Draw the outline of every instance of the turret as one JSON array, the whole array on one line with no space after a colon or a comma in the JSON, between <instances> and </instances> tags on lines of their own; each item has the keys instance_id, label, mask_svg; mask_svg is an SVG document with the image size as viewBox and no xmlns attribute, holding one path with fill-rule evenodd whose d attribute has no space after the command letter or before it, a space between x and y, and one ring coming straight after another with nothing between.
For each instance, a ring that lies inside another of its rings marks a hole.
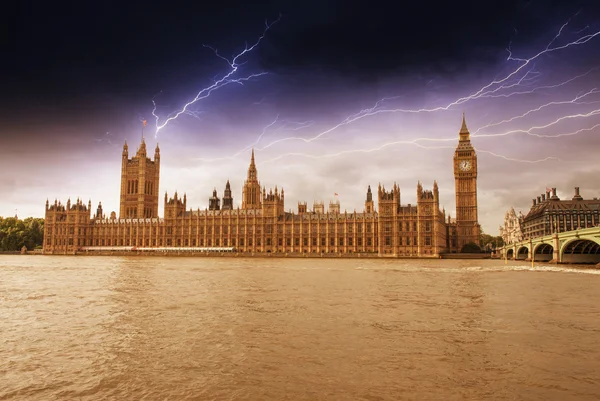
<instances>
[{"instance_id":1,"label":"turret","mask_svg":"<svg viewBox=\"0 0 600 401\"><path fill-rule=\"evenodd\" d=\"M372 213L375 211L371 188L369 184L368 186L365 204L365 212L368 213Z\"/></svg>"},{"instance_id":2,"label":"turret","mask_svg":"<svg viewBox=\"0 0 600 401\"><path fill-rule=\"evenodd\" d=\"M138 149L137 156L141 158L146 158L147 152L145 140L143 136L142 137L142 138L140 146Z\"/></svg>"},{"instance_id":3,"label":"turret","mask_svg":"<svg viewBox=\"0 0 600 401\"><path fill-rule=\"evenodd\" d=\"M321 202L314 201L313 206L313 212L319 214L324 214L324 204L321 200Z\"/></svg>"},{"instance_id":4,"label":"turret","mask_svg":"<svg viewBox=\"0 0 600 401\"><path fill-rule=\"evenodd\" d=\"M328 208L329 213L334 214L340 214L340 201L336 199L335 201L330 201L329 206L329 210Z\"/></svg>"},{"instance_id":5,"label":"turret","mask_svg":"<svg viewBox=\"0 0 600 401\"><path fill-rule=\"evenodd\" d=\"M184 215L186 207L186 199L187 197L185 193L183 199L179 199L177 192L177 190L174 194L173 198L169 199L166 192L165 195L164 214L165 218L174 218L181 217Z\"/></svg>"},{"instance_id":6,"label":"turret","mask_svg":"<svg viewBox=\"0 0 600 401\"><path fill-rule=\"evenodd\" d=\"M271 189L267 195L263 187L263 193L262 208L264 216L279 216L284 214L284 207L283 190L280 192L276 186L275 189Z\"/></svg>"},{"instance_id":7,"label":"turret","mask_svg":"<svg viewBox=\"0 0 600 401\"><path fill-rule=\"evenodd\" d=\"M209 210L212 210L217 211L215 210L220 210L220 200L217 194L216 187L213 191L212 197L209 198Z\"/></svg>"},{"instance_id":8,"label":"turret","mask_svg":"<svg viewBox=\"0 0 600 401\"><path fill-rule=\"evenodd\" d=\"M224 192L223 200L222 205L222 210L233 210L233 200L229 180L227 180Z\"/></svg>"}]
</instances>

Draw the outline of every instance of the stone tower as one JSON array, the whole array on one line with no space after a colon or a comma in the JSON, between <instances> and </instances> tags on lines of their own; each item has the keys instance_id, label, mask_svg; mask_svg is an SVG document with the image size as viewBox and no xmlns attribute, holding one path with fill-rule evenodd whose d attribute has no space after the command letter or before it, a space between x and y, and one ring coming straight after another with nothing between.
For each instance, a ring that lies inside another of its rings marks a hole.
<instances>
[{"instance_id":1,"label":"stone tower","mask_svg":"<svg viewBox=\"0 0 600 401\"><path fill-rule=\"evenodd\" d=\"M224 191L224 195L222 199L222 210L233 210L233 200L229 180L227 180L226 186Z\"/></svg>"},{"instance_id":2,"label":"stone tower","mask_svg":"<svg viewBox=\"0 0 600 401\"><path fill-rule=\"evenodd\" d=\"M464 112L461 129L459 135L459 142L454 155L455 192L456 200L456 217L457 237L458 241L457 246L459 250L466 244L472 242L479 245L480 227L478 223L477 194L477 158L475 150L470 141L470 134L466 125Z\"/></svg>"},{"instance_id":3,"label":"stone tower","mask_svg":"<svg viewBox=\"0 0 600 401\"><path fill-rule=\"evenodd\" d=\"M252 152L250 164L248 170L247 178L244 184L242 192L242 209L261 209L262 207L261 189L260 184L257 178L257 170L255 164L254 154L254 150L252 148Z\"/></svg>"},{"instance_id":4,"label":"stone tower","mask_svg":"<svg viewBox=\"0 0 600 401\"><path fill-rule=\"evenodd\" d=\"M213 211L220 210L220 200L217 194L217 192L216 188L215 188L212 195L209 199L209 210L215 210Z\"/></svg>"},{"instance_id":5,"label":"stone tower","mask_svg":"<svg viewBox=\"0 0 600 401\"><path fill-rule=\"evenodd\" d=\"M142 135L142 140L135 156L130 159L128 157L128 146L125 141L122 154L122 163L119 218L157 218L158 214L160 159L160 152L158 143L155 150L154 161L147 157L145 140Z\"/></svg>"},{"instance_id":6,"label":"stone tower","mask_svg":"<svg viewBox=\"0 0 600 401\"><path fill-rule=\"evenodd\" d=\"M367 191L365 205L365 212L368 213L374 213L375 210L373 201L371 188L369 184Z\"/></svg>"},{"instance_id":7,"label":"stone tower","mask_svg":"<svg viewBox=\"0 0 600 401\"><path fill-rule=\"evenodd\" d=\"M183 217L185 213L187 205L187 197L185 192L183 198L179 197L177 191L175 191L174 196L175 197L169 198L166 192L164 198L164 216L165 220L175 219Z\"/></svg>"},{"instance_id":8,"label":"stone tower","mask_svg":"<svg viewBox=\"0 0 600 401\"><path fill-rule=\"evenodd\" d=\"M276 185L274 190L275 191L271 190L267 193L265 188L263 188L263 205L262 203L263 216L270 217L276 217L280 216L284 214L284 189L278 190Z\"/></svg>"},{"instance_id":9,"label":"stone tower","mask_svg":"<svg viewBox=\"0 0 600 401\"><path fill-rule=\"evenodd\" d=\"M432 190L425 190L420 182L418 182L417 189L417 232L418 236L417 241L418 248L416 253L421 254L427 252L426 249L432 248L432 254L437 255L442 251L446 244L440 242L440 236L439 234L442 229L440 226L439 189L436 181L434 181ZM443 223L443 216L441 220Z\"/></svg>"},{"instance_id":10,"label":"stone tower","mask_svg":"<svg viewBox=\"0 0 600 401\"><path fill-rule=\"evenodd\" d=\"M378 251L380 255L387 254L396 254L398 249L398 231L397 220L400 209L401 199L401 193L400 188L395 182L390 192L386 191L379 183L378 190L378 231L380 235L378 247Z\"/></svg>"}]
</instances>

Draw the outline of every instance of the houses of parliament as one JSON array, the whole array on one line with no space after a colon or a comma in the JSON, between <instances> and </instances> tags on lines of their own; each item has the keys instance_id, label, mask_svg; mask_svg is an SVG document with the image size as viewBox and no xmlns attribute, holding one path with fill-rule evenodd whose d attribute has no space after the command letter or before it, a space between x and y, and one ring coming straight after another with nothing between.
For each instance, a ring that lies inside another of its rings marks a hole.
<instances>
[{"instance_id":1,"label":"houses of parliament","mask_svg":"<svg viewBox=\"0 0 600 401\"><path fill-rule=\"evenodd\" d=\"M56 201L52 205L46 200L43 250L45 254L69 254L103 252L166 252L189 253L233 252L248 255L267 254L309 256L332 254L342 256L437 257L442 253L459 252L466 243L479 243L480 227L478 223L477 196L477 156L463 115L462 123L453 162L455 180L456 218L452 220L439 206L438 184L434 181L432 189L424 189L419 181L416 189L417 205L401 205L401 190L395 183L389 190L380 184L374 192L368 185L363 212L341 212L339 201L329 203L327 211L323 202L316 202L310 211L306 202L299 203L296 213L284 211L285 197L283 188L267 189L260 184L253 150L242 192L241 207L235 207L229 180L226 185L221 199L214 190L206 210L188 208L186 195L164 196L164 216L159 218L160 149L157 144L153 160L149 157L143 137L135 155L130 158L127 142L123 147L122 160L119 216L114 212L106 215L100 203L93 215L91 201L86 205L79 199L73 203L69 199L66 204Z\"/></svg>"}]
</instances>

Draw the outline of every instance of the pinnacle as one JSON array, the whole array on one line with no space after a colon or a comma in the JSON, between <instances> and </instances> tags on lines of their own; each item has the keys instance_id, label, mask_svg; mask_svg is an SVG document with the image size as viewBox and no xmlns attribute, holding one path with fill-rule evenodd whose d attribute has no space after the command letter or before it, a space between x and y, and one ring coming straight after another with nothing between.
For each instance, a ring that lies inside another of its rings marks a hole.
<instances>
[{"instance_id":1,"label":"pinnacle","mask_svg":"<svg viewBox=\"0 0 600 401\"><path fill-rule=\"evenodd\" d=\"M461 127L460 134L468 134L469 132L466 123L465 114L463 111L462 125Z\"/></svg>"}]
</instances>

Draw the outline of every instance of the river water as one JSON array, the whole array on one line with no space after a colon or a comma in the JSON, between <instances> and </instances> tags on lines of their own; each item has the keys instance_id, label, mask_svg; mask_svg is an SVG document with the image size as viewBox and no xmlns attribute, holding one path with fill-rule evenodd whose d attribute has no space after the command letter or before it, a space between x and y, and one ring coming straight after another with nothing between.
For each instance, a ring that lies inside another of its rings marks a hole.
<instances>
[{"instance_id":1,"label":"river water","mask_svg":"<svg viewBox=\"0 0 600 401\"><path fill-rule=\"evenodd\" d=\"M0 400L460 400L600 400L600 269L536 265L536 272L527 263L484 260L361 260L123 257L0 256Z\"/></svg>"}]
</instances>

